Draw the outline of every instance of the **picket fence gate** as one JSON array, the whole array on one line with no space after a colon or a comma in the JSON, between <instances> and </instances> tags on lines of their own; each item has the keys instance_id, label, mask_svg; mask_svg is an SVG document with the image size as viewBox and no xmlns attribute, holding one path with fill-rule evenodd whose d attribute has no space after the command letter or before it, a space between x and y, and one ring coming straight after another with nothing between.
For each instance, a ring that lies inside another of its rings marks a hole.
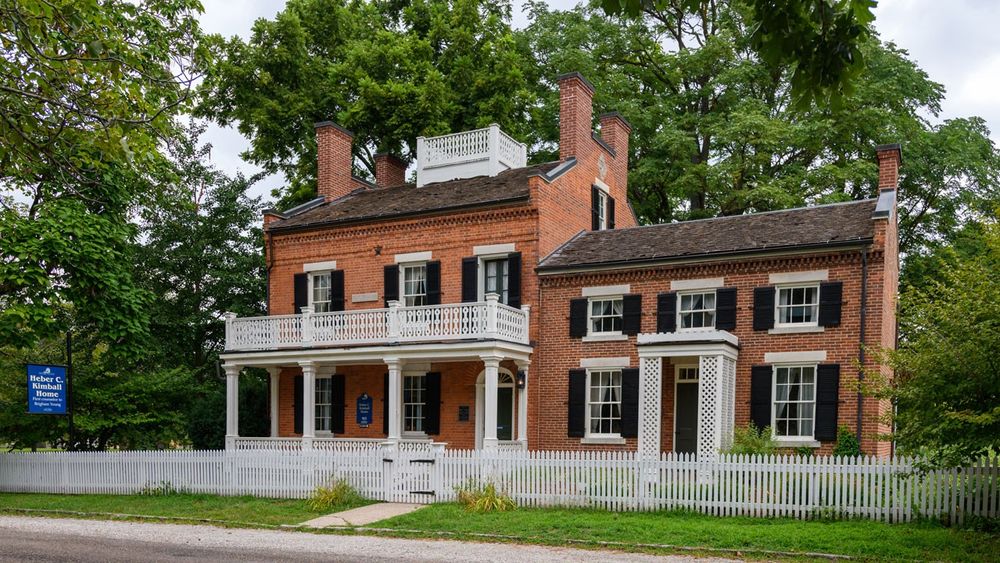
<instances>
[{"instance_id":1,"label":"picket fence gate","mask_svg":"<svg viewBox=\"0 0 1000 563\"><path fill-rule=\"evenodd\" d=\"M209 451L46 452L0 454L0 491L27 492L128 494L171 491L282 498L307 498L317 487L339 479L346 480L368 499L422 503L455 500L458 489L491 483L522 506L586 506L616 511L686 509L719 516L866 518L879 521L902 522L921 517L944 518L959 525L970 517L1000 518L1000 460L985 458L963 468L922 470L914 459L723 455L702 461L692 454L665 453L658 458L645 459L632 452L592 452L445 450L441 444L392 444L377 449L295 450L280 448Z\"/></svg>"}]
</instances>

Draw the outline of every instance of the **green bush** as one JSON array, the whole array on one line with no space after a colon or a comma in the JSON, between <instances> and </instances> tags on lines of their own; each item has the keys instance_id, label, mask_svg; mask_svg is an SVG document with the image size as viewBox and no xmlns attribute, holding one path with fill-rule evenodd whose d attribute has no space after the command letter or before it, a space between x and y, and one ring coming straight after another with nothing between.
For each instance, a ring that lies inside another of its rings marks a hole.
<instances>
[{"instance_id":1,"label":"green bush","mask_svg":"<svg viewBox=\"0 0 1000 563\"><path fill-rule=\"evenodd\" d=\"M344 479L332 480L328 485L317 487L307 502L310 509L316 511L324 511L328 512L338 506L357 504L362 500L361 494Z\"/></svg>"},{"instance_id":2,"label":"green bush","mask_svg":"<svg viewBox=\"0 0 1000 563\"><path fill-rule=\"evenodd\" d=\"M807 446L801 446L803 447L798 447L794 449L795 455L799 457L812 457L814 454L814 448Z\"/></svg>"},{"instance_id":3,"label":"green bush","mask_svg":"<svg viewBox=\"0 0 1000 563\"><path fill-rule=\"evenodd\" d=\"M183 494L183 491L174 486L170 481L162 481L157 484L147 484L144 488L139 491L138 495L149 496L169 496Z\"/></svg>"},{"instance_id":4,"label":"green bush","mask_svg":"<svg viewBox=\"0 0 1000 563\"><path fill-rule=\"evenodd\" d=\"M855 457L862 455L861 448L856 436L850 430L847 426L841 425L838 429L837 443L832 453L834 456Z\"/></svg>"},{"instance_id":5,"label":"green bush","mask_svg":"<svg viewBox=\"0 0 1000 563\"><path fill-rule=\"evenodd\" d=\"M723 453L729 454L752 455L769 455L775 453L779 447L777 443L773 438L770 426L759 429L751 422L747 427L734 429L733 445Z\"/></svg>"},{"instance_id":6,"label":"green bush","mask_svg":"<svg viewBox=\"0 0 1000 563\"><path fill-rule=\"evenodd\" d=\"M510 511L516 509L516 504L508 495L498 492L494 484L490 483L483 486L471 482L463 486L456 487L457 501L467 511L481 513Z\"/></svg>"}]
</instances>

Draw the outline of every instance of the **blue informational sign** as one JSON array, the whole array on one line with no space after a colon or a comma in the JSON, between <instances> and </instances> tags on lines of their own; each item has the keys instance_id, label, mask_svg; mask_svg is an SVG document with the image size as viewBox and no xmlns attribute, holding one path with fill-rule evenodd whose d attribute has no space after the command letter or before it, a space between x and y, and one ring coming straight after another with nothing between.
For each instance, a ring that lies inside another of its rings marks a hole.
<instances>
[{"instance_id":1,"label":"blue informational sign","mask_svg":"<svg viewBox=\"0 0 1000 563\"><path fill-rule=\"evenodd\" d=\"M53 414L62 415L67 414L68 408L67 400L68 394L68 382L66 366L27 364L28 414Z\"/></svg>"},{"instance_id":2,"label":"blue informational sign","mask_svg":"<svg viewBox=\"0 0 1000 563\"><path fill-rule=\"evenodd\" d=\"M372 423L372 417L373 399L366 393L364 393L358 397L356 411L356 421L359 427L366 428Z\"/></svg>"}]
</instances>

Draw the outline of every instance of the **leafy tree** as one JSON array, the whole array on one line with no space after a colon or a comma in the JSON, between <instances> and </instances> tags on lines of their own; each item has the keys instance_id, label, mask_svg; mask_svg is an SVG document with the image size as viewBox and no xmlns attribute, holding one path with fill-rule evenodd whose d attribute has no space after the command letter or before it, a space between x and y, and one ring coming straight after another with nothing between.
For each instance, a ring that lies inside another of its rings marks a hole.
<instances>
[{"instance_id":1,"label":"leafy tree","mask_svg":"<svg viewBox=\"0 0 1000 563\"><path fill-rule=\"evenodd\" d=\"M893 382L883 380L871 373L876 396L896 400L898 411L895 420L897 442L901 451L926 454L938 463L955 464L1000 449L1000 302L995 297L1000 290L1000 226L994 217L982 224L980 241L979 252L964 255L947 248L938 251L944 262L937 280L929 280L921 287L911 287L902 293L900 305L901 342L897 351L881 351L881 359L896 370Z\"/></svg>"},{"instance_id":2,"label":"leafy tree","mask_svg":"<svg viewBox=\"0 0 1000 563\"><path fill-rule=\"evenodd\" d=\"M270 173L282 172L290 183L279 206L311 198L315 195L316 153L313 123L332 119L355 133L355 157L361 174L374 174L374 153L386 150L408 160L415 154L415 137L436 135L498 123L517 137L530 138L525 122L532 95L521 68L531 55L519 49L509 25L511 3L476 0L416 0L400 2L374 2L335 0L291 0L273 21L257 20L250 41L214 36L207 41L216 62L208 67L198 112L223 124L238 122L239 131L250 139L250 147L242 156Z\"/></svg>"},{"instance_id":3,"label":"leafy tree","mask_svg":"<svg viewBox=\"0 0 1000 563\"><path fill-rule=\"evenodd\" d=\"M864 61L861 46L872 34L874 0L748 0L747 11L755 25L751 37L751 43L762 60L775 69L790 69L791 94L801 108L813 101L840 105L844 95L851 92L854 80L863 71ZM708 15L725 9L726 0L599 0L607 14L626 14L634 17L644 14L657 16L667 12L701 14L703 24ZM678 27L684 24L678 19Z\"/></svg>"},{"instance_id":4,"label":"leafy tree","mask_svg":"<svg viewBox=\"0 0 1000 563\"><path fill-rule=\"evenodd\" d=\"M137 289L129 271L128 243L136 233L126 219L139 194L149 189L143 174L161 164L157 143L172 130L172 117L184 107L191 78L186 73L199 30L193 13L201 8L196 0L152 0L140 3L125 1L20 0L0 2L0 144L0 291L0 342L25 347L56 333L56 313L62 303L73 303L75 323L95 329L117 344L112 353L136 351L144 340L144 294Z\"/></svg>"},{"instance_id":5,"label":"leafy tree","mask_svg":"<svg viewBox=\"0 0 1000 563\"><path fill-rule=\"evenodd\" d=\"M707 11L683 11L683 3L668 8L646 7L641 19L614 19L589 6L554 13L540 3L531 4L531 23L520 38L539 61L538 77L551 77L570 70L579 70L596 82L596 106L621 111L634 125L631 141L630 199L641 221L651 223L779 209L793 206L873 197L877 190L877 168L873 152L878 144L905 140L900 186L902 252L917 252L996 199L1000 157L981 118L955 119L932 125L925 116L939 113L944 87L930 80L900 49L872 38L859 44L868 65L838 109L816 106L801 110L792 103L793 72L764 63L751 43L754 27L745 4L723 1ZM535 117L550 151L558 137L554 126L559 96L551 80L538 79L542 101Z\"/></svg>"}]
</instances>

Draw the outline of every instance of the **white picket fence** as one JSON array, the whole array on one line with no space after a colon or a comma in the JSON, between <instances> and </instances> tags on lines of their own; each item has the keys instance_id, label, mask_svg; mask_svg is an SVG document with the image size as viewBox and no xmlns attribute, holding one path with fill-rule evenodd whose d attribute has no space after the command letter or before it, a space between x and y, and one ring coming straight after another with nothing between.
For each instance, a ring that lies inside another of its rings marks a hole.
<instances>
[{"instance_id":1,"label":"white picket fence","mask_svg":"<svg viewBox=\"0 0 1000 563\"><path fill-rule=\"evenodd\" d=\"M641 459L631 452L597 452L445 450L440 444L411 443L353 450L321 450L253 449L216 451L86 452L12 453L0 455L0 490L14 492L90 493L132 494L162 488L191 492L282 498L302 498L332 479L346 479L365 497L388 501L421 503L454 500L457 488L492 483L522 506L587 506L617 511L684 509L722 516L865 518L896 523L920 517L946 517L956 524L971 516L1000 518L1000 461L984 459L968 467L920 471L910 459L773 456L725 456L699 461L692 455L665 453L658 459Z\"/></svg>"}]
</instances>

